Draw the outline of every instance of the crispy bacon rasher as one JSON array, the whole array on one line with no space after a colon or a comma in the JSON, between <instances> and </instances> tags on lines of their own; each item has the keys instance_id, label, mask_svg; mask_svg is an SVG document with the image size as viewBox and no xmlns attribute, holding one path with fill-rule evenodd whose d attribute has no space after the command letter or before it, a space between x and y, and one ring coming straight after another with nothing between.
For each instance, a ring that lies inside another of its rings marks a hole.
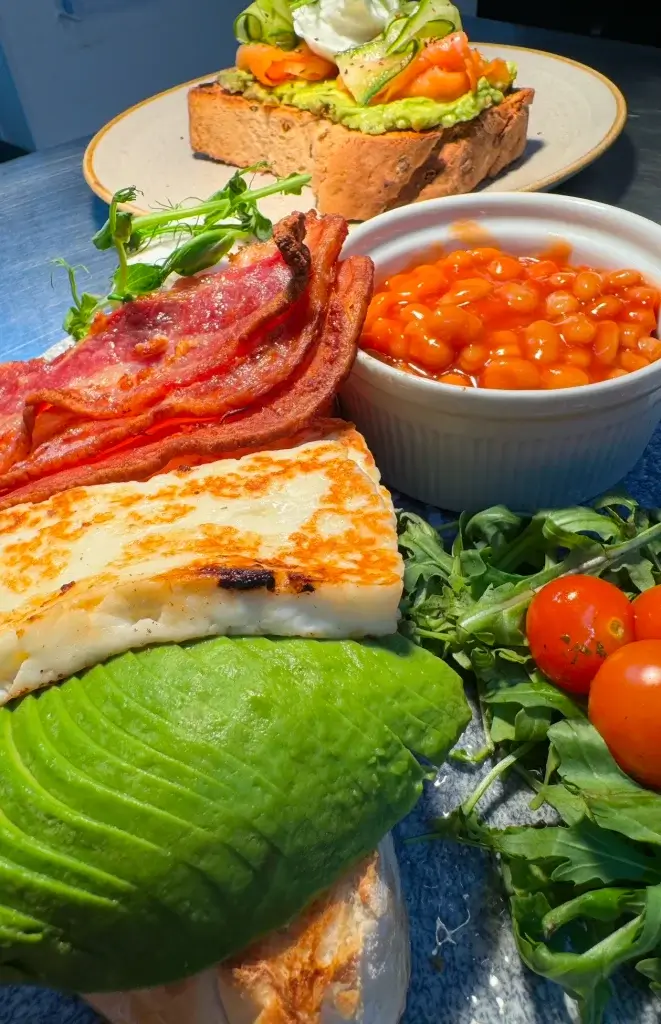
<instances>
[{"instance_id":1,"label":"crispy bacon rasher","mask_svg":"<svg viewBox=\"0 0 661 1024\"><path fill-rule=\"evenodd\" d=\"M338 263L347 228L341 217L292 216L276 226L273 242L246 248L229 268L185 282L171 290L125 305L97 325L89 338L50 364L44 361L0 366L0 508L43 500L60 491L84 484L148 478L179 458L220 457L234 451L266 445L297 432L328 406L351 368L373 285L373 263L358 256Z\"/></svg>"}]
</instances>

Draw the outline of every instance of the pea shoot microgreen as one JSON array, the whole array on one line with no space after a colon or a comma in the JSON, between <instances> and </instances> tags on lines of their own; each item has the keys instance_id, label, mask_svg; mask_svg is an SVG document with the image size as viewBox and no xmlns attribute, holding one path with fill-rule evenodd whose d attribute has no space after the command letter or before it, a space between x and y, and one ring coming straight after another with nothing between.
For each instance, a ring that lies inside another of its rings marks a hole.
<instances>
[{"instance_id":1,"label":"pea shoot microgreen","mask_svg":"<svg viewBox=\"0 0 661 1024\"><path fill-rule=\"evenodd\" d=\"M307 175L295 174L259 188L249 188L245 175L259 167L236 172L225 187L205 200L194 205L173 206L142 215L135 214L124 208L138 198L138 190L132 187L117 191L110 202L108 220L92 239L96 249L116 251L118 264L106 295L97 295L79 290L76 273L86 268L72 266L63 259L53 261L68 274L73 303L64 320L64 330L77 341L87 335L97 314L156 291L173 275L190 276L216 265L238 243L252 240L265 241L272 235L272 223L259 209L259 202L272 194L299 195L310 179ZM150 262L132 261L134 257L166 238L175 248L166 258Z\"/></svg>"}]
</instances>

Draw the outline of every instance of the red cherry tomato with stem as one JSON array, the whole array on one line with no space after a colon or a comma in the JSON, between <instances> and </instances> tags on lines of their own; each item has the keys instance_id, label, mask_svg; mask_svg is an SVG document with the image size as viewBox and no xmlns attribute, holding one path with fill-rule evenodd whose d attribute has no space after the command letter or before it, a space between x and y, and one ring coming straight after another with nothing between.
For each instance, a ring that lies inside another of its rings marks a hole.
<instances>
[{"instance_id":1,"label":"red cherry tomato with stem","mask_svg":"<svg viewBox=\"0 0 661 1024\"><path fill-rule=\"evenodd\" d=\"M661 640L661 586L657 586L646 591L637 598L632 605L634 617L636 640Z\"/></svg>"},{"instance_id":2,"label":"red cherry tomato with stem","mask_svg":"<svg viewBox=\"0 0 661 1024\"><path fill-rule=\"evenodd\" d=\"M604 663L592 683L589 701L589 716L592 723L601 735L621 769L645 786L661 790L661 640L646 640L632 643L611 655Z\"/></svg>"},{"instance_id":3,"label":"red cherry tomato with stem","mask_svg":"<svg viewBox=\"0 0 661 1024\"><path fill-rule=\"evenodd\" d=\"M537 593L529 607L526 623L526 631L532 656L540 670L559 687L573 694L588 694L592 681L608 655L634 640L634 627L632 607L626 595L614 585L596 577L576 575L552 581Z\"/></svg>"}]
</instances>

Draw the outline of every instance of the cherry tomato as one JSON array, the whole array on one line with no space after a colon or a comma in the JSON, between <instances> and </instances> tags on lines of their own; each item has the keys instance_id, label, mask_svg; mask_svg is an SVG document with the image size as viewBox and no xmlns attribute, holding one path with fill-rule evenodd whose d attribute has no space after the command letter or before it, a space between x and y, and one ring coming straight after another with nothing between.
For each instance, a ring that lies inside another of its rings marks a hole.
<instances>
[{"instance_id":1,"label":"cherry tomato","mask_svg":"<svg viewBox=\"0 0 661 1024\"><path fill-rule=\"evenodd\" d=\"M643 593L632 604L634 617L635 635L637 640L661 640L661 586L657 586Z\"/></svg>"},{"instance_id":2,"label":"cherry tomato","mask_svg":"<svg viewBox=\"0 0 661 1024\"><path fill-rule=\"evenodd\" d=\"M628 774L644 785L661 790L661 640L646 640L629 644L608 657L597 674L592 684L589 701L589 716L592 723L602 736L619 766Z\"/></svg>"},{"instance_id":3,"label":"cherry tomato","mask_svg":"<svg viewBox=\"0 0 661 1024\"><path fill-rule=\"evenodd\" d=\"M597 577L575 575L551 582L538 592L531 604L527 615L526 630L532 656L538 666L554 683L571 693L588 694L591 683L607 656L634 639L633 611L626 595L615 586Z\"/></svg>"}]
</instances>

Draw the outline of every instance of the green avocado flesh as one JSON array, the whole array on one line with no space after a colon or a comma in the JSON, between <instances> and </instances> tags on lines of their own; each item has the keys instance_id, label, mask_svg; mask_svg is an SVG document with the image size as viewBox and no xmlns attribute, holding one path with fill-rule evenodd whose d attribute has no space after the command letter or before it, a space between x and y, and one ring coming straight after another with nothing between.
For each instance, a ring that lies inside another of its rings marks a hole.
<instances>
[{"instance_id":1,"label":"green avocado flesh","mask_svg":"<svg viewBox=\"0 0 661 1024\"><path fill-rule=\"evenodd\" d=\"M37 983L83 992L134 989L169 983L197 972L237 952L268 931L285 924L364 855L417 803L427 773L413 754L440 764L471 717L459 676L443 662L399 636L372 642L223 638L127 653L64 683L0 709L0 981Z\"/></svg>"},{"instance_id":2,"label":"green avocado flesh","mask_svg":"<svg viewBox=\"0 0 661 1024\"><path fill-rule=\"evenodd\" d=\"M250 73L234 69L220 72L218 82L227 92L243 95L246 99L273 106L282 104L301 109L365 134L378 135L393 131L421 131L441 127L451 127L459 123L472 120L486 109L502 102L506 91L516 78L516 67L509 65L511 83L503 83L503 89L496 88L484 79L480 80L475 92L469 92L452 103L442 103L426 98L408 98L371 106L360 106L333 80L315 83L297 81L270 88L261 85Z\"/></svg>"}]
</instances>

